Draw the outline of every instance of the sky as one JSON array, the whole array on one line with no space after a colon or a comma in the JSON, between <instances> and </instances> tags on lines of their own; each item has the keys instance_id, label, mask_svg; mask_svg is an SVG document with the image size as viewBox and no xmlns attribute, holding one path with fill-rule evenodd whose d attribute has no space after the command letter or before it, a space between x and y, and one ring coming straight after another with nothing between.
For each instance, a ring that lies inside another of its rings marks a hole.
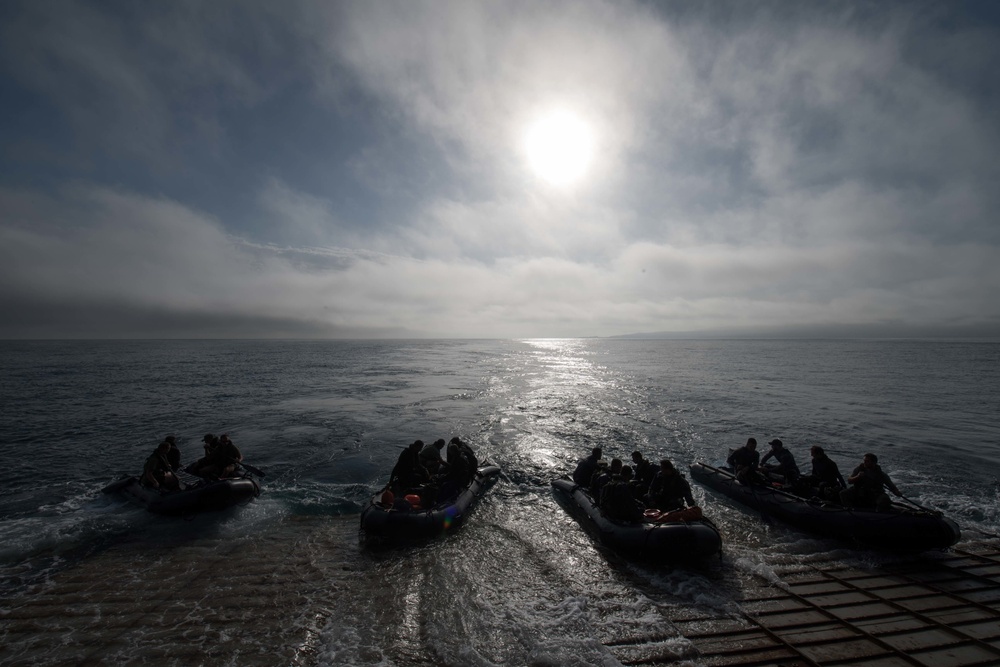
<instances>
[{"instance_id":1,"label":"sky","mask_svg":"<svg viewBox=\"0 0 1000 667\"><path fill-rule=\"evenodd\" d=\"M998 337L1000 321L1000 6L991 2L519 1L476 2L8 1L0 8L0 338L520 338L630 335L729 336Z\"/></svg>"}]
</instances>

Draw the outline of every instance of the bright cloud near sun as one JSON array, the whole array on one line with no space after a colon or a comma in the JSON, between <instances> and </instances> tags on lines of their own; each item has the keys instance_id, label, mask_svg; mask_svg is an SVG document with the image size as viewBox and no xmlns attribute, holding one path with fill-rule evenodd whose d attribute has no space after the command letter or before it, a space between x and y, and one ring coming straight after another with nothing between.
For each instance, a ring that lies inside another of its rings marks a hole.
<instances>
[{"instance_id":1,"label":"bright cloud near sun","mask_svg":"<svg viewBox=\"0 0 1000 667\"><path fill-rule=\"evenodd\" d=\"M571 186L584 177L593 158L594 146L594 131L579 115L567 110L559 109L542 114L530 126L525 133L523 149L531 169L539 177L550 184L560 187Z\"/></svg>"}]
</instances>

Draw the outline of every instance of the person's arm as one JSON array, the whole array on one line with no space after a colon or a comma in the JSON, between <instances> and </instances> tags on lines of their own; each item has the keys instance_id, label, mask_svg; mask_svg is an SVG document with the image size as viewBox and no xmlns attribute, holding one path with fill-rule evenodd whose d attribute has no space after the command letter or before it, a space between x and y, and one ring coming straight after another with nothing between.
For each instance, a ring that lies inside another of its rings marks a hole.
<instances>
[{"instance_id":1,"label":"person's arm","mask_svg":"<svg viewBox=\"0 0 1000 667\"><path fill-rule=\"evenodd\" d=\"M154 474L154 462L148 458L144 466L142 478L146 484L154 488L158 489L160 485Z\"/></svg>"},{"instance_id":2,"label":"person's arm","mask_svg":"<svg viewBox=\"0 0 1000 667\"><path fill-rule=\"evenodd\" d=\"M649 487L648 494L649 497L654 498L660 494L662 487L663 483L663 479L662 475L658 474L654 476L654 477Z\"/></svg>"},{"instance_id":3,"label":"person's arm","mask_svg":"<svg viewBox=\"0 0 1000 667\"><path fill-rule=\"evenodd\" d=\"M399 475L401 468L402 461L398 459L396 463L392 469L390 473L390 484L399 478ZM400 459L403 457L401 455Z\"/></svg>"},{"instance_id":4,"label":"person's arm","mask_svg":"<svg viewBox=\"0 0 1000 667\"><path fill-rule=\"evenodd\" d=\"M693 498L690 485L685 478L684 483L684 497L689 507L694 507L696 503Z\"/></svg>"},{"instance_id":5,"label":"person's arm","mask_svg":"<svg viewBox=\"0 0 1000 667\"><path fill-rule=\"evenodd\" d=\"M901 493L889 477L888 475L883 472L882 475L884 484L892 493L898 497L902 495Z\"/></svg>"}]
</instances>

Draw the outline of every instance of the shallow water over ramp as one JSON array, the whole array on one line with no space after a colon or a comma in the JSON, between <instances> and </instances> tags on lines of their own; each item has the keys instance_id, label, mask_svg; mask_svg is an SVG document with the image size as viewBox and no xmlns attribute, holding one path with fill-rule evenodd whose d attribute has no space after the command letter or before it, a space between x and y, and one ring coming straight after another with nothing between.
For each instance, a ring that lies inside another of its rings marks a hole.
<instances>
[{"instance_id":1,"label":"shallow water over ramp","mask_svg":"<svg viewBox=\"0 0 1000 667\"><path fill-rule=\"evenodd\" d=\"M4 604L0 622L0 662L6 665L181 664L273 665L310 663L310 640L327 610L325 581L331 571L347 572L358 567L358 549L324 548L321 561L316 559L316 543L344 544L345 537L357 531L356 517L324 521L322 528L303 531L293 520L264 534L230 540L203 537L176 545L124 543L57 574L32 592Z\"/></svg>"},{"instance_id":2,"label":"shallow water over ramp","mask_svg":"<svg viewBox=\"0 0 1000 667\"><path fill-rule=\"evenodd\" d=\"M485 499L474 521L447 537L405 549L372 552L358 542L358 517L289 517L262 530L235 537L195 534L186 539L127 541L91 556L0 605L0 665L202 664L207 665L616 665L831 665L968 667L1000 664L1000 551L995 543L962 544L963 549L907 560L791 559L760 573L736 568L732 560L716 561L703 571L650 569L594 550L588 537L545 496L512 506ZM541 511L551 518L543 525L531 518Z\"/></svg>"}]
</instances>

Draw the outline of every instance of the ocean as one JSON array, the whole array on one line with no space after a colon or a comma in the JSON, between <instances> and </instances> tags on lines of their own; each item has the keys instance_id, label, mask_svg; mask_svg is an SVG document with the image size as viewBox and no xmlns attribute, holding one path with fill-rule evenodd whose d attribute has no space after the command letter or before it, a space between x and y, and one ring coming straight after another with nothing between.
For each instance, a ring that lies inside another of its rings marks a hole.
<instances>
[{"instance_id":1,"label":"ocean","mask_svg":"<svg viewBox=\"0 0 1000 667\"><path fill-rule=\"evenodd\" d=\"M504 665L621 664L608 639L642 629L683 654L685 646L670 622L671 610L692 607L718 615L739 613L741 589L789 564L855 560L868 563L904 557L861 549L773 524L692 482L695 497L723 533L724 555L701 567L672 568L626 561L599 548L556 503L549 484L598 444L609 458L639 450L652 460L669 458L683 471L696 460L717 464L750 436L763 443L779 437L807 471L809 445L822 445L846 475L871 450L909 500L944 511L963 528L962 545L1000 534L1000 342L872 340L711 340L544 339L540 340L328 341L2 341L0 354L0 664L103 664ZM403 445L457 435L471 444L481 460L501 466L504 475L456 533L404 549L370 549L359 536L358 513L385 480ZM185 463L199 456L207 432L229 434L250 463L266 471L260 498L243 507L193 518L158 517L100 490L123 475L138 474L146 457L167 434L176 435ZM123 591L115 604L96 598L99 587Z\"/></svg>"}]
</instances>

